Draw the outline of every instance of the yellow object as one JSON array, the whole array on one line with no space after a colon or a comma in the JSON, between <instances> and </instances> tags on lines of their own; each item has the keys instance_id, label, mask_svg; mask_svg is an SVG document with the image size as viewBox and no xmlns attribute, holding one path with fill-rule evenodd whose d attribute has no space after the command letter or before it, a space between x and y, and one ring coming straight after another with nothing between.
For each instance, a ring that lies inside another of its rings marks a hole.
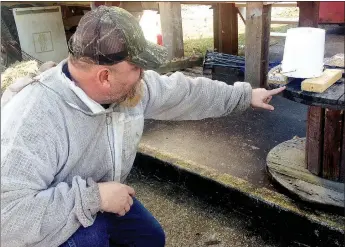
<instances>
[{"instance_id":1,"label":"yellow object","mask_svg":"<svg viewBox=\"0 0 345 247\"><path fill-rule=\"evenodd\" d=\"M342 70L336 69L326 69L322 74L320 77L307 79L303 81L302 80L301 89L305 91L321 93L323 92L337 81L342 77Z\"/></svg>"}]
</instances>

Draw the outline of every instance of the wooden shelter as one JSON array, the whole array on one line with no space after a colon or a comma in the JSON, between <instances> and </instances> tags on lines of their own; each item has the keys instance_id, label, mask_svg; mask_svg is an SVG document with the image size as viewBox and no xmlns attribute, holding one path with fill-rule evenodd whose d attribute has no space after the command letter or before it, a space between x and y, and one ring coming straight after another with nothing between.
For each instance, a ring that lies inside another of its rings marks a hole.
<instances>
[{"instance_id":1,"label":"wooden shelter","mask_svg":"<svg viewBox=\"0 0 345 247\"><path fill-rule=\"evenodd\" d=\"M160 13L163 42L164 46L168 49L169 59L184 57L183 37L181 11L181 4L193 4L208 5L212 6L214 15L214 47L219 52L237 55L238 51L238 14L246 24L245 43L245 55L246 61L245 80L250 82L253 87L267 87L266 78L268 66L268 53L270 34L270 27L271 23L284 23L299 22L299 26L310 26L314 23L318 23L319 17L320 10L319 6L325 3L319 2L216 2L193 2L189 1L179 2L125 2L127 1L69 2L58 1L56 2L30 2L30 4L37 4L42 6L57 5L61 6L63 15L64 23L70 27L76 26L78 22L83 14L82 10L88 10L99 5L116 6L123 8L135 15L139 15L145 10L156 10ZM300 7L300 15L299 20L271 20L271 11L272 7L294 7L296 6ZM3 2L2 5L11 6L20 2Z\"/></svg>"}]
</instances>

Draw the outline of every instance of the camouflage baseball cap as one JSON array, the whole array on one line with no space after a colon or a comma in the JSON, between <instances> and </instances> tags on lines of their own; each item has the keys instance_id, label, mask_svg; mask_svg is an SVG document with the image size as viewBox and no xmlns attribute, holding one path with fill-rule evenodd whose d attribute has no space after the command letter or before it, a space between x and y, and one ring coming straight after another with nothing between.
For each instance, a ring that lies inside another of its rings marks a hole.
<instances>
[{"instance_id":1,"label":"camouflage baseball cap","mask_svg":"<svg viewBox=\"0 0 345 247\"><path fill-rule=\"evenodd\" d=\"M163 47L146 40L138 21L128 12L122 8L114 7L99 6L99 7L86 13L81 19L75 32L68 42L68 47L71 54L77 58L89 58L97 64L104 65L110 65L118 63L122 61L128 61L144 69L154 69L159 67L165 63L167 58L167 50Z\"/></svg>"}]
</instances>

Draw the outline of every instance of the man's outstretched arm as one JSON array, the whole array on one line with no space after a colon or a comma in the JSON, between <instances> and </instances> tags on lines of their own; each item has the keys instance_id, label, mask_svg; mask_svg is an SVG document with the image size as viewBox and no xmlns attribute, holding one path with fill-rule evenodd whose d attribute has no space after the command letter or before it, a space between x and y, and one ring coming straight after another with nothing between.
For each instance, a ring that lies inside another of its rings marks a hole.
<instances>
[{"instance_id":1,"label":"man's outstretched arm","mask_svg":"<svg viewBox=\"0 0 345 247\"><path fill-rule=\"evenodd\" d=\"M273 107L268 104L274 94L281 92L284 88L270 91L263 89L253 89L249 83L243 82L237 82L233 85L228 85L222 82L202 77L196 78L190 78L179 72L177 72L170 76L162 76L153 71L146 71L144 76L145 86L144 104L145 110L145 118L164 120L196 120L213 117L219 117L228 115L233 112L244 111L250 106L273 110Z\"/></svg>"}]
</instances>

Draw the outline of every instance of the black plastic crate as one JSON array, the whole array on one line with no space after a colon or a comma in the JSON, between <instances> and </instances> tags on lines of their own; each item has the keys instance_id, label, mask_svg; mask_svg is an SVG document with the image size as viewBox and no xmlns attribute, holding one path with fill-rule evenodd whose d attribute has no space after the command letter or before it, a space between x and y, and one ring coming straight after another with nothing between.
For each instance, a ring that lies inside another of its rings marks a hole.
<instances>
[{"instance_id":1,"label":"black plastic crate","mask_svg":"<svg viewBox=\"0 0 345 247\"><path fill-rule=\"evenodd\" d=\"M230 85L234 84L234 82L239 81L244 81L244 57L236 56L217 52L207 51L205 55L203 66L203 74L211 75L212 79L222 81Z\"/></svg>"},{"instance_id":2,"label":"black plastic crate","mask_svg":"<svg viewBox=\"0 0 345 247\"><path fill-rule=\"evenodd\" d=\"M212 77L213 80L217 80L222 81L228 84L229 85L233 85L235 82L240 81L244 81L244 74L241 70L234 68L225 67L219 66L214 66L211 71Z\"/></svg>"}]
</instances>

